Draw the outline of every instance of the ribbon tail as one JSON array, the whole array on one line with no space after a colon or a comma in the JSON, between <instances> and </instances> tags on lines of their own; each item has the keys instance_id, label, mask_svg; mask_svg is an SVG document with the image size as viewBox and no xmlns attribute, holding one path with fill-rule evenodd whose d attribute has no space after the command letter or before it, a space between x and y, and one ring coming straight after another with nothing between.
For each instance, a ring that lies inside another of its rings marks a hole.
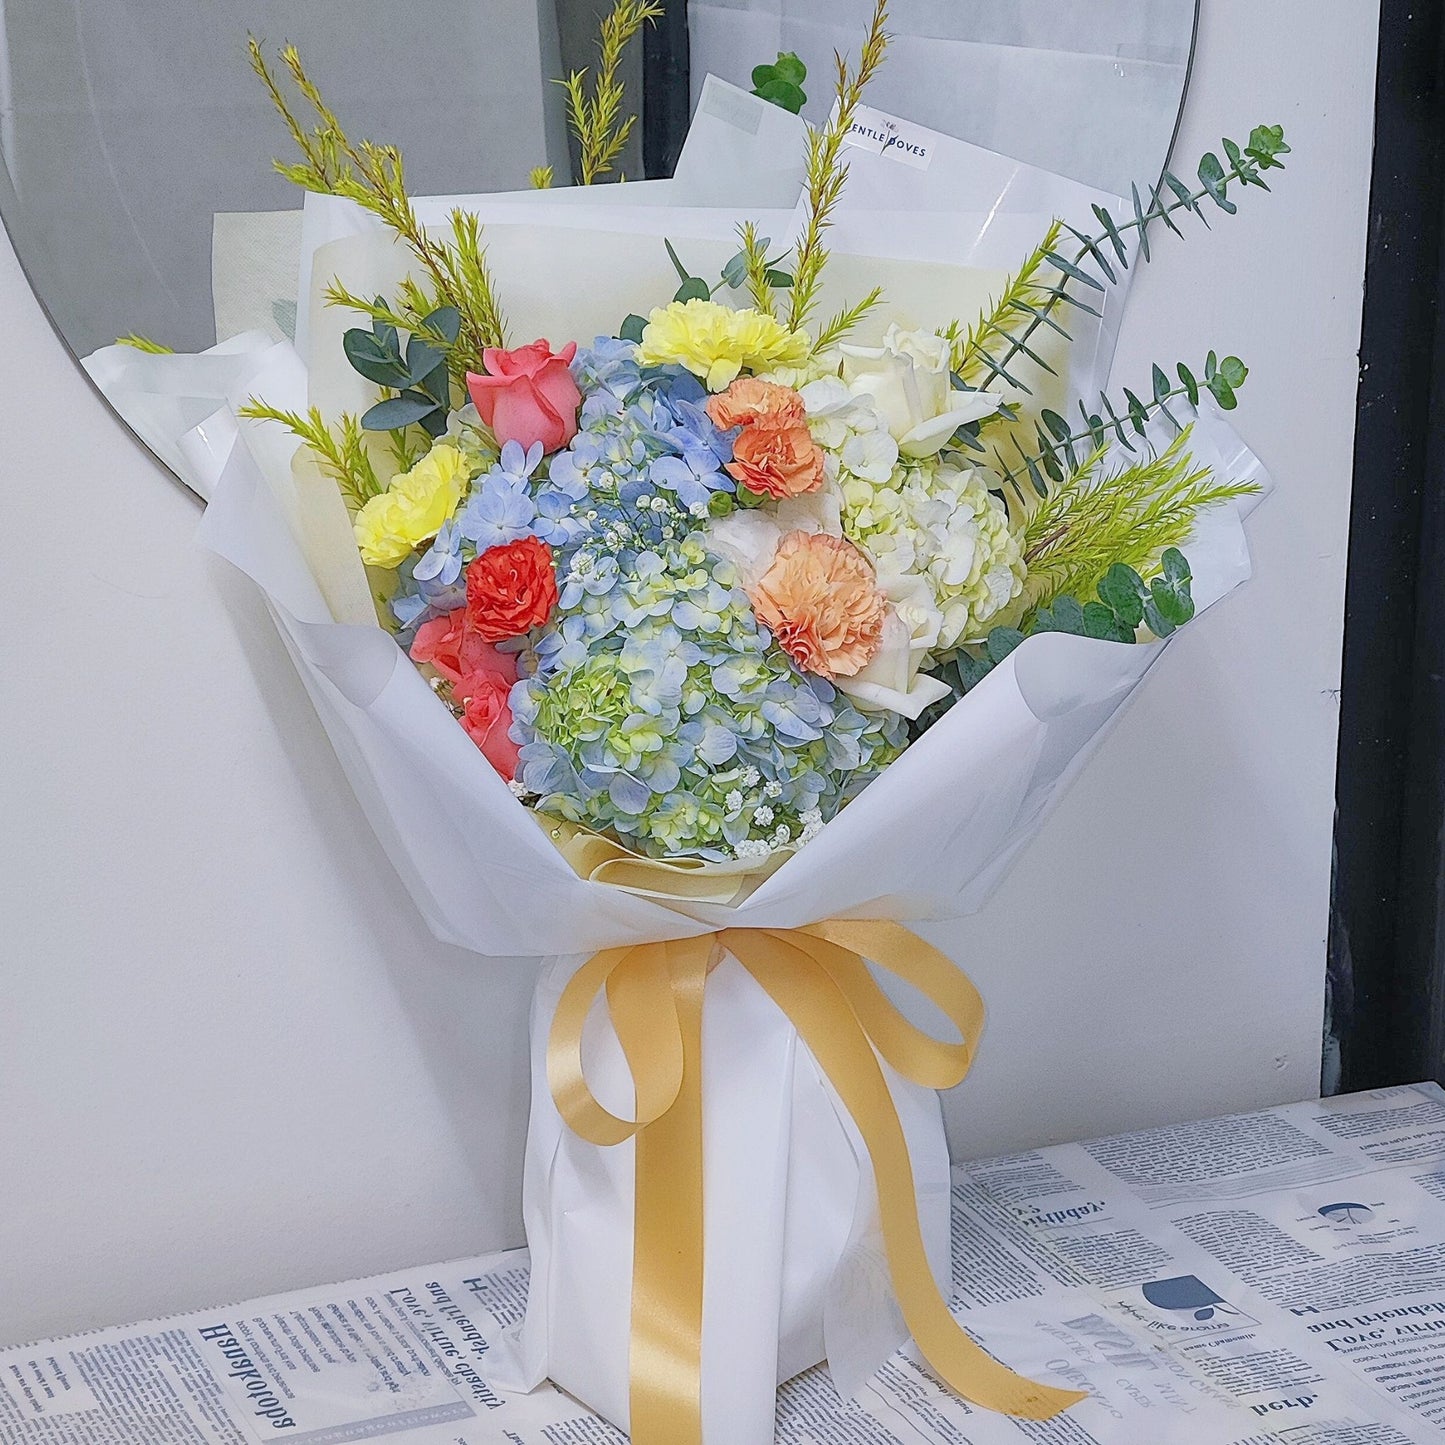
<instances>
[{"instance_id":1,"label":"ribbon tail","mask_svg":"<svg viewBox=\"0 0 1445 1445\"><path fill-rule=\"evenodd\" d=\"M735 930L723 939L793 1023L854 1120L870 1156L877 1185L883 1235L895 1292L910 1332L928 1364L949 1387L979 1407L1038 1422L1052 1418L1087 1396L1080 1392L1046 1386L1016 1374L976 1344L952 1316L929 1267L918 1218L912 1167L902 1127L874 1050L847 998L812 952L807 937Z\"/></svg>"},{"instance_id":2,"label":"ribbon tail","mask_svg":"<svg viewBox=\"0 0 1445 1445\"><path fill-rule=\"evenodd\" d=\"M667 1112L638 1131L635 1141L635 1216L630 1371L630 1420L633 1445L702 1445L701 1387L704 1231L702 1100L702 1018L704 991L713 938L694 939L650 945L662 953L670 975L682 1045L682 1076L675 1102ZM614 1017L624 1030L629 1016L645 1020L647 1010L657 1011L657 997L645 992L636 999L614 998Z\"/></svg>"}]
</instances>

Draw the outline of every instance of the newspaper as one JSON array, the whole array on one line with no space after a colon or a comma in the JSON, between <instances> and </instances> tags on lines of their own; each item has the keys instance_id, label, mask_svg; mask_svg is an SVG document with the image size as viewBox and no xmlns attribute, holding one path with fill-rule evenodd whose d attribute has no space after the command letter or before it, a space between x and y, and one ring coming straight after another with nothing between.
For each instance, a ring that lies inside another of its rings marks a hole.
<instances>
[{"instance_id":1,"label":"newspaper","mask_svg":"<svg viewBox=\"0 0 1445 1445\"><path fill-rule=\"evenodd\" d=\"M980 1161L954 1171L953 1311L983 1346L1020 1371L1091 1392L1088 1399L1052 1423L1020 1422L972 1409L938 1386L910 1348L898 1353L855 1400L840 1400L822 1366L791 1380L778 1394L779 1445L1406 1445L1445 1440L1445 1093L1429 1083ZM497 1347L524 1314L528 1277L525 1251L432 1266L0 1351L0 1440L6 1445L249 1445L278 1438L315 1445L387 1439L402 1445L614 1445L626 1437L552 1387L510 1395L491 1385Z\"/></svg>"}]
</instances>

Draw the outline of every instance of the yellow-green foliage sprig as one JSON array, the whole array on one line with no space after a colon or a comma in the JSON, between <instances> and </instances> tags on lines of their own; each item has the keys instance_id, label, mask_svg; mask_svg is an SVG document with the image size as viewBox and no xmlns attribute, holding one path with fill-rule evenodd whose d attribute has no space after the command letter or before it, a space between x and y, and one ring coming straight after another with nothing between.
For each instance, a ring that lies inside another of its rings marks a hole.
<instances>
[{"instance_id":1,"label":"yellow-green foliage sprig","mask_svg":"<svg viewBox=\"0 0 1445 1445\"><path fill-rule=\"evenodd\" d=\"M827 126L810 128L806 165L806 220L797 249L788 325L790 329L801 329L818 304L822 276L828 257L825 235L847 178L847 166L842 153L862 94L884 59L889 39L886 29L888 0L876 0L874 12L856 69L851 69L842 54L835 54L837 73L837 105Z\"/></svg>"},{"instance_id":2,"label":"yellow-green foliage sprig","mask_svg":"<svg viewBox=\"0 0 1445 1445\"><path fill-rule=\"evenodd\" d=\"M304 414L276 407L252 397L238 412L244 418L273 421L284 426L315 453L322 471L336 482L350 510L354 513L369 499L386 489L376 472L368 449L367 436L355 414L343 413L335 429L328 426L320 410L314 407Z\"/></svg>"},{"instance_id":3,"label":"yellow-green foliage sprig","mask_svg":"<svg viewBox=\"0 0 1445 1445\"><path fill-rule=\"evenodd\" d=\"M309 130L301 123L267 62L256 38L249 38L250 60L304 158L298 163L274 162L279 173L302 188L349 198L372 213L407 244L439 295L462 315L456 347L457 366L481 371L483 350L506 345L505 324L480 242L480 228L476 218L460 211L452 212L450 241L439 241L430 236L419 220L406 189L400 150L366 141L352 142L308 73L295 46L287 45L280 56L298 91L317 114L318 124Z\"/></svg>"},{"instance_id":4,"label":"yellow-green foliage sprig","mask_svg":"<svg viewBox=\"0 0 1445 1445\"><path fill-rule=\"evenodd\" d=\"M589 90L587 70L574 70L560 83L565 90L568 123L578 142L580 178L582 185L591 185L610 172L635 128L637 115L622 116L625 89L618 72L627 47L644 25L663 16L661 0L618 0L602 22L598 44L599 63L596 77Z\"/></svg>"},{"instance_id":5,"label":"yellow-green foliage sprig","mask_svg":"<svg viewBox=\"0 0 1445 1445\"><path fill-rule=\"evenodd\" d=\"M768 276L772 267L767 257L764 239L759 236L756 223L746 220L738 228L745 268L747 292L754 308L766 315L776 319L773 288Z\"/></svg>"},{"instance_id":6,"label":"yellow-green foliage sprig","mask_svg":"<svg viewBox=\"0 0 1445 1445\"><path fill-rule=\"evenodd\" d=\"M1119 562L1147 576L1165 549L1185 543L1201 510L1258 492L1258 485L1219 479L1208 467L1198 464L1187 450L1191 429L1187 425L1165 449L1112 472L1103 470L1104 446L1091 451L1030 513L1024 525L1022 541L1029 582L1029 606L1048 606L1057 596L1089 597L1110 567Z\"/></svg>"},{"instance_id":7,"label":"yellow-green foliage sprig","mask_svg":"<svg viewBox=\"0 0 1445 1445\"><path fill-rule=\"evenodd\" d=\"M117 338L115 344L125 346L146 354L157 355L174 354L174 348L137 333L133 333Z\"/></svg>"}]
</instances>

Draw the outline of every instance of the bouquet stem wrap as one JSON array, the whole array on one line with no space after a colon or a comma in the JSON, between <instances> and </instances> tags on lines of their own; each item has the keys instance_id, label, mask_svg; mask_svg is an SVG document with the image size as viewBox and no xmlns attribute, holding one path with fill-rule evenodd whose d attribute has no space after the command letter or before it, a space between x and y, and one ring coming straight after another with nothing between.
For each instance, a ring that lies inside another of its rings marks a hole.
<instances>
[{"instance_id":1,"label":"bouquet stem wrap","mask_svg":"<svg viewBox=\"0 0 1445 1445\"><path fill-rule=\"evenodd\" d=\"M1084 1397L1080 1393L1043 1386L1013 1373L976 1345L953 1319L931 1273L920 1227L907 1142L878 1058L923 1088L949 1088L964 1079L983 1020L983 1001L965 974L918 936L890 921L833 920L797 929L730 928L693 938L603 950L580 968L564 989L552 1022L547 1053L547 1078L560 1115L580 1137L604 1147L635 1139L636 1176L629 1413L635 1445L701 1445L703 1274L702 1011L708 973L725 953L735 957L792 1023L853 1119L872 1161L887 1259L903 1318L925 1359L940 1378L973 1404L1032 1420L1048 1420ZM636 1117L624 1120L603 1107L587 1083L582 1057L583 1033L591 1007L602 993L634 1083ZM873 979L866 958L928 997L958 1031L959 1042L939 1041L908 1023Z\"/></svg>"}]
</instances>

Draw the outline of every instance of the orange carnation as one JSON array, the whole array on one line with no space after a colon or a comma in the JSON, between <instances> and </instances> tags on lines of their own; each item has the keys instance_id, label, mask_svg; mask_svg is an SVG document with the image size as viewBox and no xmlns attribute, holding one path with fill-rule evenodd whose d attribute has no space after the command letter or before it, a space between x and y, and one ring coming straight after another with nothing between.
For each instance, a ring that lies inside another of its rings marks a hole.
<instances>
[{"instance_id":1,"label":"orange carnation","mask_svg":"<svg viewBox=\"0 0 1445 1445\"><path fill-rule=\"evenodd\" d=\"M790 388L750 377L743 377L733 382L725 391L710 398L706 405L707 414L718 428L725 431L740 426L794 427L806 425L806 414L802 400L798 393Z\"/></svg>"},{"instance_id":2,"label":"orange carnation","mask_svg":"<svg viewBox=\"0 0 1445 1445\"><path fill-rule=\"evenodd\" d=\"M844 538L794 531L783 537L773 561L752 595L756 615L800 668L827 678L856 676L873 658L881 646L887 601L877 587L872 566L860 550Z\"/></svg>"},{"instance_id":3,"label":"orange carnation","mask_svg":"<svg viewBox=\"0 0 1445 1445\"><path fill-rule=\"evenodd\" d=\"M734 459L725 468L743 487L776 500L817 490L822 484L825 476L823 455L806 426L746 426L734 444Z\"/></svg>"}]
</instances>

